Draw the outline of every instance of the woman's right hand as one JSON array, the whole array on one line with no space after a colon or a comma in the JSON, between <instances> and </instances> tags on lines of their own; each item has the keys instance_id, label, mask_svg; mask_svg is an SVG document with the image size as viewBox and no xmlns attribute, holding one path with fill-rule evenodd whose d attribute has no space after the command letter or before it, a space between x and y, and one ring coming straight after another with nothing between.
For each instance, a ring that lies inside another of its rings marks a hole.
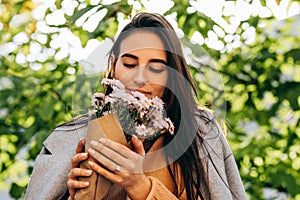
<instances>
[{"instance_id":1,"label":"woman's right hand","mask_svg":"<svg viewBox=\"0 0 300 200\"><path fill-rule=\"evenodd\" d=\"M88 187L89 183L90 182L80 181L79 182L78 177L87 177L91 175L92 174L92 170L88 170L86 169L80 168L79 164L88 158L88 153L84 153L85 139L81 139L77 146L76 151L76 155L73 156L71 160L71 170L69 174L68 175L68 180L67 185L69 193L70 196L69 196L68 200L73 200L75 195L76 189L78 189Z\"/></svg>"}]
</instances>

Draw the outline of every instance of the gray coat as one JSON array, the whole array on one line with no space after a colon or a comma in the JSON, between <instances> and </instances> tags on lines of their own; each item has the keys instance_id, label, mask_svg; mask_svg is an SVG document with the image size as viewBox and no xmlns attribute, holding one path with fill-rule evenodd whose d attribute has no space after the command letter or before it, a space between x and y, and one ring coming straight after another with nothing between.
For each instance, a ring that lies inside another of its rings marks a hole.
<instances>
[{"instance_id":1,"label":"gray coat","mask_svg":"<svg viewBox=\"0 0 300 200\"><path fill-rule=\"evenodd\" d=\"M75 152L75 150L80 138L85 137L87 126L74 123L68 126L61 126L55 129L44 142L44 146L36 160L34 167L26 193L25 200L53 200L66 199L67 185L67 176L70 171L70 161ZM229 199L242 200L247 199L244 189L235 161L234 157L223 134L210 113L205 112L205 118L197 117L199 128L202 132L206 149L198 154L203 158L209 158L204 170L208 172L209 188L210 195L212 200L231 200Z\"/></svg>"}]
</instances>

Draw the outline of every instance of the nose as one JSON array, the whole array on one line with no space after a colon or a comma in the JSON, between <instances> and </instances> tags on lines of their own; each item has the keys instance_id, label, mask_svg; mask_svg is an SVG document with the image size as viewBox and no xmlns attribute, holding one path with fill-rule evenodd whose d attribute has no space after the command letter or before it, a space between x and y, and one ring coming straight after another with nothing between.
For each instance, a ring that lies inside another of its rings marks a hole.
<instances>
[{"instance_id":1,"label":"nose","mask_svg":"<svg viewBox=\"0 0 300 200\"><path fill-rule=\"evenodd\" d=\"M145 70L146 67L144 66L140 66L135 69L137 71L134 74L133 79L134 83L138 86L141 86L147 83L148 79L147 81L147 77L145 72L146 68Z\"/></svg>"}]
</instances>

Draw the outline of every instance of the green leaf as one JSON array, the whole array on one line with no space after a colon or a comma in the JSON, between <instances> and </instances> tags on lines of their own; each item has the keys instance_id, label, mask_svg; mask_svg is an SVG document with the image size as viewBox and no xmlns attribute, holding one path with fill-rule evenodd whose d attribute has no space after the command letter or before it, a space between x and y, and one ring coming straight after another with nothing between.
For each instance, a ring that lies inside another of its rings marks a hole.
<instances>
[{"instance_id":1,"label":"green leaf","mask_svg":"<svg viewBox=\"0 0 300 200\"><path fill-rule=\"evenodd\" d=\"M82 9L77 11L69 18L69 22L70 24L74 24L76 21L78 19L87 12L94 8L96 6L89 5L88 6Z\"/></svg>"},{"instance_id":2,"label":"green leaf","mask_svg":"<svg viewBox=\"0 0 300 200\"><path fill-rule=\"evenodd\" d=\"M285 62L289 61L286 59L290 58L294 58L293 59L295 63L300 61L300 49L293 49L289 51L285 54Z\"/></svg>"},{"instance_id":3,"label":"green leaf","mask_svg":"<svg viewBox=\"0 0 300 200\"><path fill-rule=\"evenodd\" d=\"M16 184L17 183L12 183L9 193L11 196L12 197L17 198L15 199L19 199L25 191L25 188L27 187L22 187Z\"/></svg>"}]
</instances>

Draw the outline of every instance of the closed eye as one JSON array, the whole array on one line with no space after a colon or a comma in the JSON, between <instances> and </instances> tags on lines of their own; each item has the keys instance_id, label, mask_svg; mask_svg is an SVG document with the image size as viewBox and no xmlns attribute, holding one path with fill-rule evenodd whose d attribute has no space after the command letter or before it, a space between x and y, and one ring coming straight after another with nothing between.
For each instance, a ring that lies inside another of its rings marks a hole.
<instances>
[{"instance_id":1,"label":"closed eye","mask_svg":"<svg viewBox=\"0 0 300 200\"><path fill-rule=\"evenodd\" d=\"M158 68L150 66L149 65L149 70L155 73L160 73L164 71L165 71L166 68L164 67Z\"/></svg>"},{"instance_id":2,"label":"closed eye","mask_svg":"<svg viewBox=\"0 0 300 200\"><path fill-rule=\"evenodd\" d=\"M137 65L135 64L123 64L125 67L129 68L133 68Z\"/></svg>"},{"instance_id":3,"label":"closed eye","mask_svg":"<svg viewBox=\"0 0 300 200\"><path fill-rule=\"evenodd\" d=\"M168 67L164 64L159 62L160 63L153 62L155 63L151 63L147 66L150 71L154 73L160 73L166 70L167 68Z\"/></svg>"}]
</instances>

